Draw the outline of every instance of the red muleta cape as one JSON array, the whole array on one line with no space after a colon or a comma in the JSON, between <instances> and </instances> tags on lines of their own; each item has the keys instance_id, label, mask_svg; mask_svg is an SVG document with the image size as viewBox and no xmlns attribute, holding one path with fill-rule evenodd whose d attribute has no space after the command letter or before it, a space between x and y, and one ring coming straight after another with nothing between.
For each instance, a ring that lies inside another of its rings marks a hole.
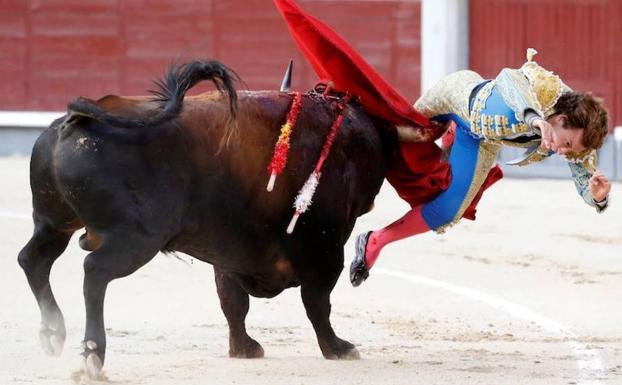
<instances>
[{"instance_id":1,"label":"red muleta cape","mask_svg":"<svg viewBox=\"0 0 622 385\"><path fill-rule=\"evenodd\" d=\"M423 128L429 132L437 129L430 122L428 118L416 111L412 105L389 84L341 37L329 27L319 20L308 14L292 0L274 0L275 5L282 15L291 34L299 48L309 62L320 79L332 80L335 89L348 92L360 98L361 103L368 113L386 120L394 124L405 124ZM437 135L432 134L430 143L410 143L400 142L399 152L388 168L386 178L396 190L399 196L413 207L430 201L448 187L451 177L450 165L441 160L442 151L433 141L442 133L438 131ZM491 171L477 195L462 217L475 219L475 208L484 190L501 178L501 170L496 166Z\"/></svg>"}]
</instances>

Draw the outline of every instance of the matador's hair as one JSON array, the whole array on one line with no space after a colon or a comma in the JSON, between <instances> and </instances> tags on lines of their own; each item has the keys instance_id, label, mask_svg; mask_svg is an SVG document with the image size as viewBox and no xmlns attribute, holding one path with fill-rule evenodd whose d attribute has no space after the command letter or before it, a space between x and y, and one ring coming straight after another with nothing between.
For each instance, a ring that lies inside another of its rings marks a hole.
<instances>
[{"instance_id":1,"label":"matador's hair","mask_svg":"<svg viewBox=\"0 0 622 385\"><path fill-rule=\"evenodd\" d=\"M562 114L566 115L565 128L584 128L583 145L589 149L599 149L603 144L608 132L608 113L606 108L604 107L602 99L595 97L590 92L581 92L573 91L562 94L556 103L554 107L555 114Z\"/></svg>"}]
</instances>

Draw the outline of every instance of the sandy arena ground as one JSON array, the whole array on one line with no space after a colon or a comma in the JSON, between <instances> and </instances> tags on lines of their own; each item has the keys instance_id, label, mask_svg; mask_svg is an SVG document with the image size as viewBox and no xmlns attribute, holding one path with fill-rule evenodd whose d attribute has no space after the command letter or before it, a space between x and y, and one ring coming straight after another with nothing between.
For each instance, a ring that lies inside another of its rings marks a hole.
<instances>
[{"instance_id":1,"label":"sandy arena ground","mask_svg":"<svg viewBox=\"0 0 622 385\"><path fill-rule=\"evenodd\" d=\"M108 353L104 373L111 384L259 384L282 385L311 384L428 384L622 384L622 201L618 197L622 184L615 184L611 209L599 216L579 199L570 180L506 180L491 188L480 205L478 222L465 221L444 235L427 234L388 246L368 281L357 290L351 287L344 271L332 295L332 322L338 335L356 344L362 357L359 361L324 361L296 289L290 289L273 300L253 299L247 322L249 333L263 345L267 358L256 360L228 359L227 325L218 304L211 266L186 257L183 261L161 255L134 275L111 283L106 300L106 324L108 335ZM32 234L27 158L0 158L0 173L3 180L0 197L0 275L0 384L67 384L88 382L81 375L80 342L83 336L82 259L86 253L77 246L77 235L52 270L52 285L66 320L68 336L61 358L46 357L38 343L39 311L21 270L16 263L17 254ZM358 221L354 234L389 223L407 208L386 185L376 202L375 210ZM352 239L347 246L347 259L352 258Z\"/></svg>"}]
</instances>

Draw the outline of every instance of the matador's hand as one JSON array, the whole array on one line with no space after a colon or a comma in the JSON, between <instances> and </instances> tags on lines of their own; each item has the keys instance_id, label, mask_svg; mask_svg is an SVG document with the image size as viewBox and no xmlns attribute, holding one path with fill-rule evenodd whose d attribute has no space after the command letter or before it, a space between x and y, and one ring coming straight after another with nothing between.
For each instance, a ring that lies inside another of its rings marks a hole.
<instances>
[{"instance_id":1,"label":"matador's hand","mask_svg":"<svg viewBox=\"0 0 622 385\"><path fill-rule=\"evenodd\" d=\"M550 123L543 119L539 119L533 122L533 126L540 129L542 139L541 148L546 151L551 150L556 151L553 141L553 128Z\"/></svg>"},{"instance_id":2,"label":"matador's hand","mask_svg":"<svg viewBox=\"0 0 622 385\"><path fill-rule=\"evenodd\" d=\"M611 189L611 184L605 175L601 172L597 170L592 176L589 181L589 186L591 194L593 198L596 202L600 202L604 200L608 195Z\"/></svg>"}]
</instances>

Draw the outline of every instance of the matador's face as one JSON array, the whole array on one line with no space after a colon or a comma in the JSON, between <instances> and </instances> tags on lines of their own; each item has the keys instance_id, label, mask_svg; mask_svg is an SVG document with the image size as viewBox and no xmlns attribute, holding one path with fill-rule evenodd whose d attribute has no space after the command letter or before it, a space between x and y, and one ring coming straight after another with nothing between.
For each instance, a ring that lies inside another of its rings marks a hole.
<instances>
[{"instance_id":1,"label":"matador's face","mask_svg":"<svg viewBox=\"0 0 622 385\"><path fill-rule=\"evenodd\" d=\"M571 127L565 126L566 117L563 115L556 115L547 120L553 128L551 149L557 153L563 155L570 152L575 152L577 153L585 150L585 146L583 144L583 138L584 128L580 127Z\"/></svg>"}]
</instances>

